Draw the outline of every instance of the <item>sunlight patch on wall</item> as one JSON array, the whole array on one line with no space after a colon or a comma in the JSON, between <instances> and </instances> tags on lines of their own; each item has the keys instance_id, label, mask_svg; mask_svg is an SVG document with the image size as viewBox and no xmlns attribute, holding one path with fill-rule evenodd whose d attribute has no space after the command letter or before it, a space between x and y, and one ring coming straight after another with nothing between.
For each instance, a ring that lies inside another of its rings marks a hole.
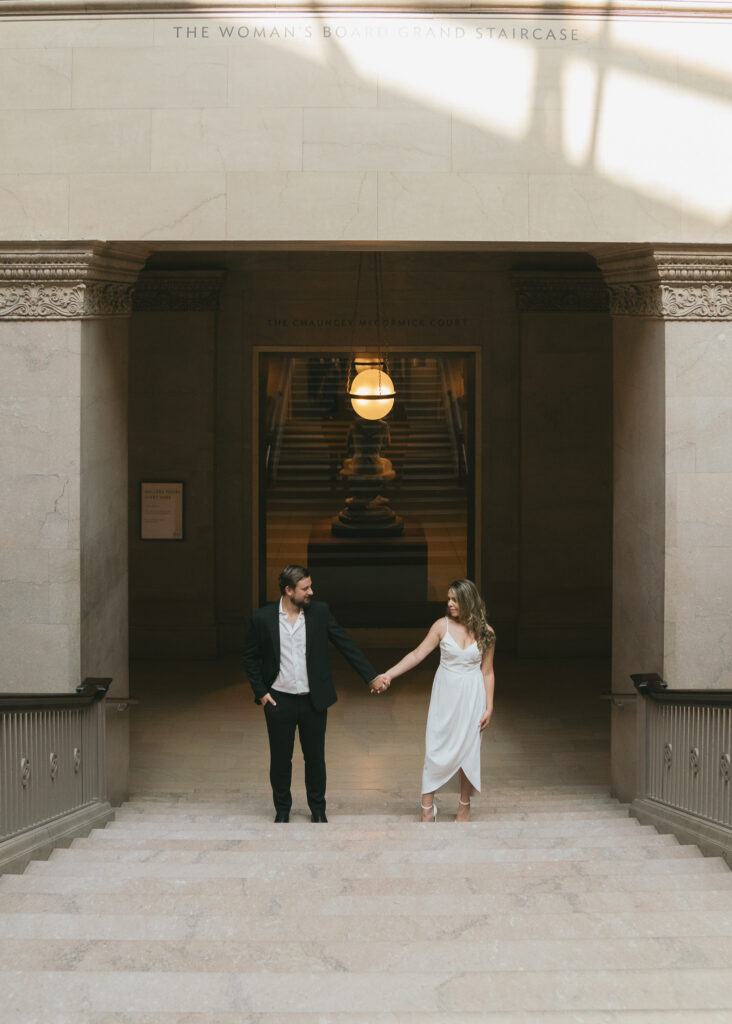
<instances>
[{"instance_id":1,"label":"sunlight patch on wall","mask_svg":"<svg viewBox=\"0 0 732 1024\"><path fill-rule=\"evenodd\" d=\"M622 185L634 188L654 198L675 204L718 223L726 221L732 213L732 103L708 97L698 92L630 73L614 70L609 73L603 87L596 154L596 170Z\"/></svg>"},{"instance_id":2,"label":"sunlight patch on wall","mask_svg":"<svg viewBox=\"0 0 732 1024\"><path fill-rule=\"evenodd\" d=\"M526 44L464 38L459 45L448 46L444 41L421 41L419 45L405 45L404 39L387 39L378 48L354 47L343 43L345 54L362 75L369 78L378 77L381 91L380 104L393 105L407 101L452 114L469 123L517 140L525 137L530 125L534 106L537 56L536 51Z\"/></svg>"},{"instance_id":3,"label":"sunlight patch on wall","mask_svg":"<svg viewBox=\"0 0 732 1024\"><path fill-rule=\"evenodd\" d=\"M561 126L563 154L571 164L578 166L587 162L590 157L594 134L598 96L598 67L586 60L570 59L565 64L562 70L562 122Z\"/></svg>"},{"instance_id":4,"label":"sunlight patch on wall","mask_svg":"<svg viewBox=\"0 0 732 1024\"><path fill-rule=\"evenodd\" d=\"M714 89L714 79L732 80L732 62L729 57L732 47L732 24L720 20L711 33L707 22L688 22L682 23L672 20L664 23L659 17L651 22L645 24L634 19L613 21L611 31L611 42L629 55L637 55L641 58L652 58L653 62L647 68L648 73L665 74L673 77L688 70L706 77L710 90ZM705 83L699 82L701 89Z\"/></svg>"}]
</instances>

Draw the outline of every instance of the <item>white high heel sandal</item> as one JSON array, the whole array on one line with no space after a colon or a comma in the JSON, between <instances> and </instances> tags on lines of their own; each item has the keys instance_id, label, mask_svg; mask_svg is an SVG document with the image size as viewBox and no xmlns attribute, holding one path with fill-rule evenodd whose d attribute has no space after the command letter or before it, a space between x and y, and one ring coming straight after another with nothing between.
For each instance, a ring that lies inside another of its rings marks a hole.
<instances>
[{"instance_id":1,"label":"white high heel sandal","mask_svg":"<svg viewBox=\"0 0 732 1024\"><path fill-rule=\"evenodd\" d=\"M465 802L459 799L459 805L462 806L470 807L470 799L469 801ZM457 817L456 820L457 822Z\"/></svg>"},{"instance_id":2,"label":"white high heel sandal","mask_svg":"<svg viewBox=\"0 0 732 1024\"><path fill-rule=\"evenodd\" d=\"M437 809L436 804L433 800L433 805L427 806L420 804L422 811L428 811L432 810L433 814L432 821L436 823L437 817Z\"/></svg>"}]
</instances>

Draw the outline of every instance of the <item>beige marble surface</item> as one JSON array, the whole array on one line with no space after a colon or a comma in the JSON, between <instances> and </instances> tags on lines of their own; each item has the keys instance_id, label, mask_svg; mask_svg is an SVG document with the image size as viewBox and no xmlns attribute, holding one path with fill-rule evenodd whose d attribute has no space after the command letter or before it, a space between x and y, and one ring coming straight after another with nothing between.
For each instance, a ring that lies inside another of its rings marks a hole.
<instances>
[{"instance_id":1,"label":"beige marble surface","mask_svg":"<svg viewBox=\"0 0 732 1024\"><path fill-rule=\"evenodd\" d=\"M676 688L732 688L732 492L732 377L727 358L732 332L727 324L667 324L665 376L666 400L666 538L667 568L666 573L664 678Z\"/></svg>"},{"instance_id":2,"label":"beige marble surface","mask_svg":"<svg viewBox=\"0 0 732 1024\"><path fill-rule=\"evenodd\" d=\"M1 410L0 506L3 526L0 547L0 616L3 620L3 656L0 668L0 689L10 692L56 692L74 688L79 683L80 577L80 419L81 325L31 322L0 324L0 377L8 388Z\"/></svg>"},{"instance_id":3,"label":"beige marble surface","mask_svg":"<svg viewBox=\"0 0 732 1024\"><path fill-rule=\"evenodd\" d=\"M3 20L0 48L0 172L12 198L13 217L0 219L2 238L60 237L267 240L364 238L499 241L729 241L732 212L728 186L732 116L727 63L732 30L729 18L703 19L568 16L560 19L474 14L339 16L277 12L259 16L189 17L150 16L53 18L37 14ZM342 209L348 177L374 187L356 188ZM346 175L339 199L333 175ZM278 175L288 175L286 189L271 184ZM51 179L41 192L35 177L40 173Z\"/></svg>"}]
</instances>

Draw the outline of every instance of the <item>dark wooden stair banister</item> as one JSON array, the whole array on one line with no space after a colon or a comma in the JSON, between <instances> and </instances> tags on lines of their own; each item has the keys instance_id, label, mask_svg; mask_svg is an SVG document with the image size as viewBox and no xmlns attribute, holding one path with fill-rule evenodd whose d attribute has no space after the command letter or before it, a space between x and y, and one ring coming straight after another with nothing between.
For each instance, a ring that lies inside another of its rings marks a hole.
<instances>
[{"instance_id":1,"label":"dark wooden stair banister","mask_svg":"<svg viewBox=\"0 0 732 1024\"><path fill-rule=\"evenodd\" d=\"M27 709L78 707L83 707L105 698L112 681L112 677L87 677L76 688L75 692L71 692L59 694L0 694L0 708Z\"/></svg>"},{"instance_id":2,"label":"dark wooden stair banister","mask_svg":"<svg viewBox=\"0 0 732 1024\"><path fill-rule=\"evenodd\" d=\"M732 690L695 690L669 689L668 684L656 673L633 673L630 677L640 695L660 704L673 705L732 707Z\"/></svg>"}]
</instances>

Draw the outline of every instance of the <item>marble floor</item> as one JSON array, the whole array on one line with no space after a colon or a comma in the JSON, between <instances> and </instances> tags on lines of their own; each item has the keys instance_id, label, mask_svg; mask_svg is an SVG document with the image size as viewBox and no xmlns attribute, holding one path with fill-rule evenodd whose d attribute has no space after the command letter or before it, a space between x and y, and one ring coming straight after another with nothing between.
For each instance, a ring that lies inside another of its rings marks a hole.
<instances>
[{"instance_id":1,"label":"marble floor","mask_svg":"<svg viewBox=\"0 0 732 1024\"><path fill-rule=\"evenodd\" d=\"M269 813L272 804L267 780L268 752L262 709L255 705L239 657L213 662L135 662L130 692L140 700L131 714L131 794L246 794L250 807ZM498 653L496 660L496 697L494 718L482 741L482 795L474 800L474 819L489 808L492 789L574 786L609 787L609 706L600 696L609 689L609 662L602 660L521 660ZM339 700L329 711L326 746L330 811L339 806L412 814L419 796L425 722L436 657L396 681L387 695L373 695L335 651L332 660ZM294 814L306 814L302 759L296 746L293 781ZM376 668L387 668L404 653L404 649L365 649Z\"/></svg>"}]
</instances>

